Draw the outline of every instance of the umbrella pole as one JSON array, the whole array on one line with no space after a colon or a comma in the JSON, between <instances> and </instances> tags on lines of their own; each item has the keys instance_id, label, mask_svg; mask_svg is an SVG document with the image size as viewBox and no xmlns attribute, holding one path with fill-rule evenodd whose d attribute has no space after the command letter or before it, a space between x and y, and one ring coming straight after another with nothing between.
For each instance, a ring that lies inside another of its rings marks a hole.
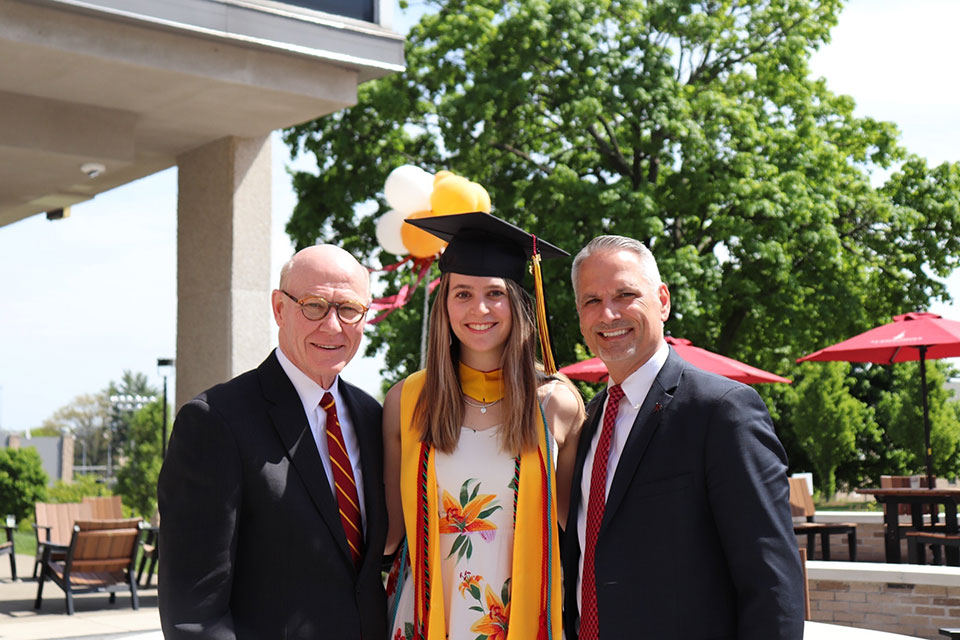
<instances>
[{"instance_id":1,"label":"umbrella pole","mask_svg":"<svg viewBox=\"0 0 960 640\"><path fill-rule=\"evenodd\" d=\"M919 346L922 403L924 422L925 446L925 453L928 489L934 489L933 474L932 453L930 439L930 429L928 409L925 359L927 346Z\"/></svg>"}]
</instances>

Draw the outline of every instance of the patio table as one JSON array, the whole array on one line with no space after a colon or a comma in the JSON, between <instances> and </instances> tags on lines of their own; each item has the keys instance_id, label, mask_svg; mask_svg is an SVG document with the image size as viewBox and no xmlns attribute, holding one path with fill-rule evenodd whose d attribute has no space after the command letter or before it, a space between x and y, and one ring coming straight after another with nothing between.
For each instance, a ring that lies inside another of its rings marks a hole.
<instances>
[{"instance_id":1,"label":"patio table","mask_svg":"<svg viewBox=\"0 0 960 640\"><path fill-rule=\"evenodd\" d=\"M898 488L871 488L857 489L856 492L863 495L871 495L884 506L885 538L885 554L887 563L901 563L900 532L899 507L902 503L910 506L911 524L907 530L934 530L939 518L939 506L944 505L945 526L942 530L950 534L958 534L957 506L960 501L960 488ZM945 548L947 564L955 566L960 565L960 548ZM926 525L923 520L924 506L930 506L930 524Z\"/></svg>"}]
</instances>

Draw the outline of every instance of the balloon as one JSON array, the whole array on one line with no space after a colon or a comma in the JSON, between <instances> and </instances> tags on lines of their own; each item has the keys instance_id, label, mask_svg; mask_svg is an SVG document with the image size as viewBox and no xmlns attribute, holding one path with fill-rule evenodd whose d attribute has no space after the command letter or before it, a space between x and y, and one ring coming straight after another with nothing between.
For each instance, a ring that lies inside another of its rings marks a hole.
<instances>
[{"instance_id":1,"label":"balloon","mask_svg":"<svg viewBox=\"0 0 960 640\"><path fill-rule=\"evenodd\" d=\"M477 193L477 211L482 211L488 213L491 211L491 201L488 192L480 185L476 183L472 183Z\"/></svg>"},{"instance_id":2,"label":"balloon","mask_svg":"<svg viewBox=\"0 0 960 640\"><path fill-rule=\"evenodd\" d=\"M408 253L407 249L402 239L401 232L402 228L411 226L403 223L405 214L397 210L390 210L381 216L376 225L376 238L381 247L386 251L395 255L401 256Z\"/></svg>"},{"instance_id":3,"label":"balloon","mask_svg":"<svg viewBox=\"0 0 960 640\"><path fill-rule=\"evenodd\" d=\"M394 209L408 215L416 211L429 209L430 197L433 187L434 177L422 169L413 165L402 165L391 171L386 180L384 188L384 194L389 205Z\"/></svg>"},{"instance_id":4,"label":"balloon","mask_svg":"<svg viewBox=\"0 0 960 640\"><path fill-rule=\"evenodd\" d=\"M432 256L436 254L445 247L447 243L433 235L422 230L410 224L403 224L401 230L402 242L411 255L418 258L424 258ZM428 210L411 213L406 219L413 219L432 216L434 214Z\"/></svg>"},{"instance_id":5,"label":"balloon","mask_svg":"<svg viewBox=\"0 0 960 640\"><path fill-rule=\"evenodd\" d=\"M434 177L433 184L434 185L441 180L451 176L456 176L453 172L446 170L441 170L436 173Z\"/></svg>"},{"instance_id":6,"label":"balloon","mask_svg":"<svg viewBox=\"0 0 960 640\"><path fill-rule=\"evenodd\" d=\"M478 211L481 204L478 192L474 187L479 186L460 176L450 175L440 180L436 180L430 198L430 204L434 215L446 215Z\"/></svg>"}]
</instances>

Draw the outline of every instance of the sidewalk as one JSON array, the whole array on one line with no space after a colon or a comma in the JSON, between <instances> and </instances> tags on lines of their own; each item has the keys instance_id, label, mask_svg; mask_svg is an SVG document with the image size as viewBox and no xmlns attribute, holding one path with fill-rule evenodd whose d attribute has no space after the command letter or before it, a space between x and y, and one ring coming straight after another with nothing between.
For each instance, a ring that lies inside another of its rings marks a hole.
<instances>
[{"instance_id":1,"label":"sidewalk","mask_svg":"<svg viewBox=\"0 0 960 640\"><path fill-rule=\"evenodd\" d=\"M42 608L38 611L34 609L38 581L30 577L33 569L33 557L17 554L17 572L20 579L14 583L11 579L8 557L0 557L0 640L73 640L103 638L133 640L162 640L157 598L156 575L152 587L138 589L140 609L132 610L129 592L118 592L115 604L109 604L109 594L96 593L76 595L74 599L76 613L72 616L66 615L65 593L49 580L44 586Z\"/></svg>"}]
</instances>

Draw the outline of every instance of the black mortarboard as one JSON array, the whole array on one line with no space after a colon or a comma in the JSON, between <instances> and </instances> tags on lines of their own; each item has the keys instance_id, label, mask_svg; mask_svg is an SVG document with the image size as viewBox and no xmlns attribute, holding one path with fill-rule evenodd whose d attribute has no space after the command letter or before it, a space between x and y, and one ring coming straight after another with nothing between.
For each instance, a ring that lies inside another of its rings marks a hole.
<instances>
[{"instance_id":1,"label":"black mortarboard","mask_svg":"<svg viewBox=\"0 0 960 640\"><path fill-rule=\"evenodd\" d=\"M408 218L404 221L449 242L438 262L441 273L455 273L473 276L502 277L521 283L526 270L527 261L532 259L535 290L535 308L544 366L548 374L556 373L550 342L542 281L539 263L541 258L546 259L570 256L567 252L512 224L485 212L472 212L457 214L425 217L413 219Z\"/></svg>"},{"instance_id":2,"label":"black mortarboard","mask_svg":"<svg viewBox=\"0 0 960 640\"><path fill-rule=\"evenodd\" d=\"M504 277L520 283L527 270L526 266L534 251L534 246L543 259L570 256L567 252L498 217L482 212L467 213L409 219L404 221L449 242L438 263L440 271L475 276Z\"/></svg>"}]
</instances>

